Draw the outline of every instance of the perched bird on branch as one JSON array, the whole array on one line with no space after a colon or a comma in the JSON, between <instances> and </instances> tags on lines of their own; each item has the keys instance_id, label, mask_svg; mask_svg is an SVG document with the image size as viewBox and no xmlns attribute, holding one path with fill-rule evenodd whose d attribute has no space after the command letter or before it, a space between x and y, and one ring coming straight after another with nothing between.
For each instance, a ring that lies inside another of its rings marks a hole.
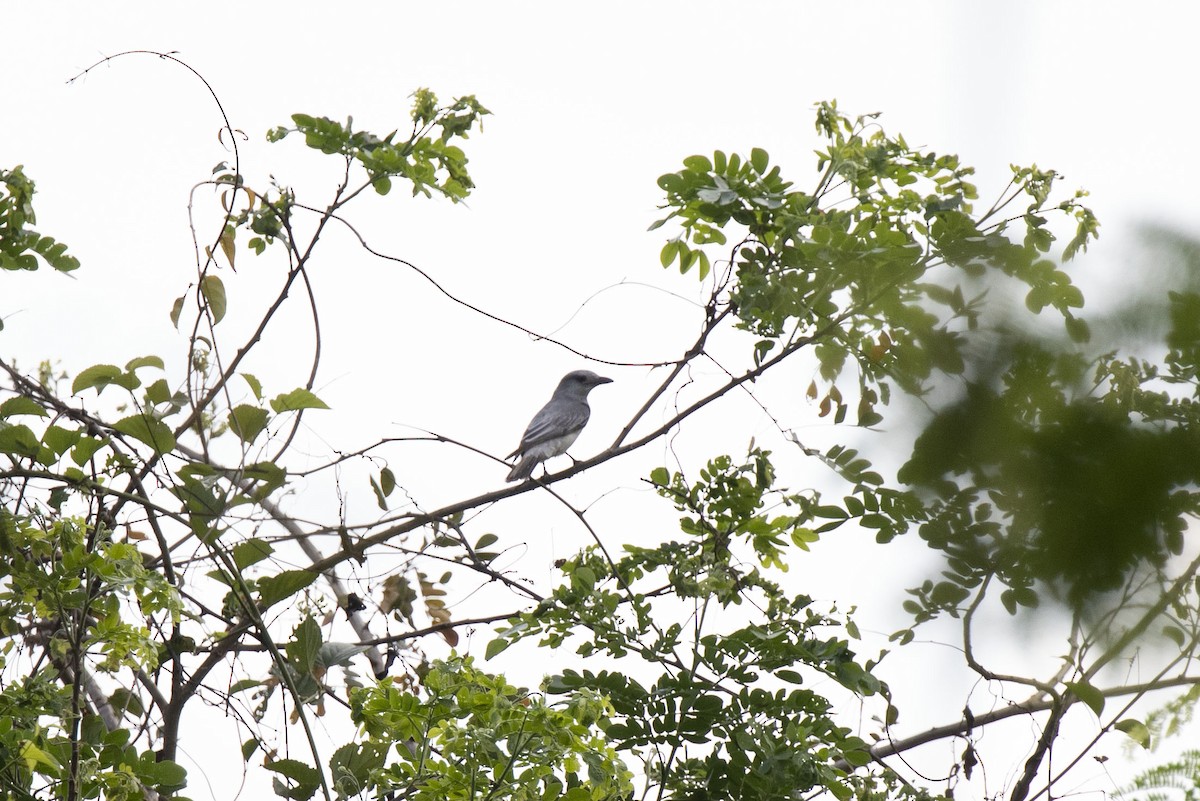
<instances>
[{"instance_id":1,"label":"perched bird on branch","mask_svg":"<svg viewBox=\"0 0 1200 801\"><path fill-rule=\"evenodd\" d=\"M563 377L548 403L534 417L523 435L520 445L507 458L519 457L518 461L507 476L509 482L528 479L537 465L548 459L566 453L590 418L590 408L587 402L588 393L597 386L612 380L587 370L576 370Z\"/></svg>"}]
</instances>

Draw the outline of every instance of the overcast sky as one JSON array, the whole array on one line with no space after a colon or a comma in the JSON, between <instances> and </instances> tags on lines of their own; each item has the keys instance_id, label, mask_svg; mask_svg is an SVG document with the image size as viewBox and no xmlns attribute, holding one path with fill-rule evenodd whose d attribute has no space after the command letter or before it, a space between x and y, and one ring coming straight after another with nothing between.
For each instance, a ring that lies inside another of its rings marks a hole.
<instances>
[{"instance_id":1,"label":"overcast sky","mask_svg":"<svg viewBox=\"0 0 1200 801\"><path fill-rule=\"evenodd\" d=\"M185 344L168 322L168 309L195 274L187 214L190 189L231 156L218 138L221 118L206 88L179 66L149 57L121 58L68 85L69 80L101 59L133 48L173 52L208 79L235 128L243 130L242 168L253 186L273 175L313 205L324 206L337 179L336 164L292 140L268 146L263 133L298 112L344 118L382 134L406 124L409 92L427 86L445 98L472 93L494 113L466 146L478 189L465 207L393 196L365 199L349 212L373 246L413 262L467 301L603 359L640 363L673 357L692 335L699 286L657 267L663 232L646 233L660 198L654 180L692 153L763 147L801 187L814 180L812 104L834 97L848 113L883 112L882 125L916 145L957 154L976 167L983 198L1007 183L1010 163L1054 167L1069 187L1086 187L1103 225L1101 241L1084 263L1086 285L1109 288L1126 284L1133 232L1149 219L1191 230L1200 216L1200 161L1194 157L1197 10L1182 3L747 2L316 4L6 3L0 52L0 165L22 164L38 185L39 230L67 242L84 267L71 278L42 273L0 276L0 353L27 366L53 356L67 371L155 352L180 365ZM413 274L356 250L346 236L333 235L314 273L326 330L318 393L335 408L312 441L346 449L417 427L439 431L503 456L563 372L590 365L556 347L460 310ZM455 461L452 469L427 469L419 449L393 454L400 481L426 505L497 485L503 470L478 458ZM594 417L575 451L588 456L608 443L657 377L639 368L604 368L617 381L593 394ZM281 391L304 382L311 334L284 325L250 368ZM528 573L549 582L551 560L580 548L585 538L565 517L528 499L515 506L548 532L549 550ZM275 283L243 252L237 275L224 274L230 290L230 327ZM630 495L666 451L651 450L604 469L579 499L617 480ZM771 421L752 417L726 439L718 426L703 445L735 452ZM373 500L358 486L348 499L352 510L367 513ZM825 570L822 591L835 598L846 581ZM763 390L798 399L807 380ZM199 220L212 219L212 196L196 195Z\"/></svg>"}]
</instances>

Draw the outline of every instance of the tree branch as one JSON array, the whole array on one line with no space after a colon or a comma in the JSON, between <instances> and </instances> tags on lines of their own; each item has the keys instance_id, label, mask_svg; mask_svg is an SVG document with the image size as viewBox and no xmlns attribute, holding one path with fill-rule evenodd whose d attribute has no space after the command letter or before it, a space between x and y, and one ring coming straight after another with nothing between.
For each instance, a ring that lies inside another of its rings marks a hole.
<instances>
[{"instance_id":1,"label":"tree branch","mask_svg":"<svg viewBox=\"0 0 1200 801\"><path fill-rule=\"evenodd\" d=\"M909 751L920 746L968 733L971 729L986 726L1013 717L1046 711L1054 706L1055 700L1035 696L1022 702L943 725L906 738L881 741L869 749L870 756L877 761ZM1098 690L1106 698L1135 694L1143 694L1178 687L1185 687L1200 684L1200 676L1179 676L1175 678L1133 685L1126 685ZM853 766L843 760L836 760L834 766L849 771Z\"/></svg>"}]
</instances>

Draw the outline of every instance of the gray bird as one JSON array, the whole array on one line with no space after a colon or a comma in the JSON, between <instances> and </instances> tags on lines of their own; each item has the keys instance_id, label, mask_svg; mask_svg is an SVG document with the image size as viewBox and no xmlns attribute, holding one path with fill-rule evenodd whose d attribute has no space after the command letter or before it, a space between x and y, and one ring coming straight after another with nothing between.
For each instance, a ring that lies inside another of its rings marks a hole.
<instances>
[{"instance_id":1,"label":"gray bird","mask_svg":"<svg viewBox=\"0 0 1200 801\"><path fill-rule=\"evenodd\" d=\"M587 402L587 394L598 385L613 381L588 370L578 370L569 373L561 380L548 403L534 417L523 435L520 445L506 458L521 457L505 479L510 482L529 478L537 465L548 459L566 453L590 418L590 408Z\"/></svg>"}]
</instances>

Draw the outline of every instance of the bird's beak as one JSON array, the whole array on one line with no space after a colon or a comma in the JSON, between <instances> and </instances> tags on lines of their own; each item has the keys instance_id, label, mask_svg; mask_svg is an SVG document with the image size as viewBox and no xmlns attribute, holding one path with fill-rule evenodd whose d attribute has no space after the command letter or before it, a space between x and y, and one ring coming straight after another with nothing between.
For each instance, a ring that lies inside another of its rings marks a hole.
<instances>
[{"instance_id":1,"label":"bird's beak","mask_svg":"<svg viewBox=\"0 0 1200 801\"><path fill-rule=\"evenodd\" d=\"M613 379L601 376L597 376L594 381L595 385L598 385L606 383L612 383L612 380Z\"/></svg>"}]
</instances>

